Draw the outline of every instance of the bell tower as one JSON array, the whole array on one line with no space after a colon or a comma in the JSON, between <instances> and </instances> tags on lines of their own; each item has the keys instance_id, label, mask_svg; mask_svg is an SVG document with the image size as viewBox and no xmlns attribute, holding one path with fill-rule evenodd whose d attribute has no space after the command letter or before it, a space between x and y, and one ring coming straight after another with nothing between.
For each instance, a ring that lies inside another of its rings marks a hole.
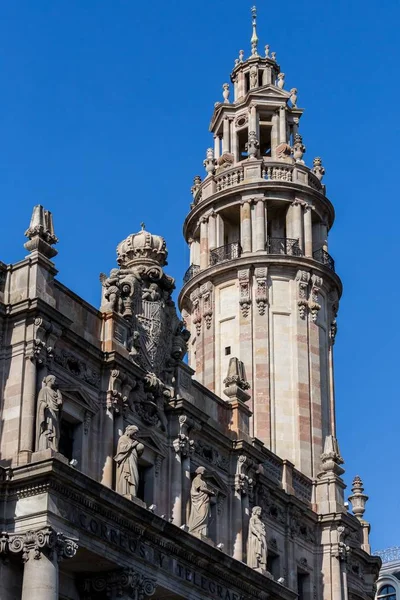
<instances>
[{"instance_id":1,"label":"bell tower","mask_svg":"<svg viewBox=\"0 0 400 600\"><path fill-rule=\"evenodd\" d=\"M250 432L280 457L287 459L308 476L316 476L320 469L320 457L327 436L335 436L335 410L333 368L333 347L336 330L336 317L342 286L328 249L328 233L334 222L334 211L322 182L325 171L318 156L309 167L304 158L306 151L299 127L303 109L298 108L298 89L286 85L286 77L278 65L276 53L267 45L259 55L255 8L252 8L251 56L240 51L231 74L231 85L223 84L222 101L215 104L210 126L214 144L206 151L204 179L196 175L192 189L193 200L184 224L184 236L190 248L190 262L179 299L180 308L191 334L189 345L189 364L195 371L197 380L219 396L230 401L224 390L231 357L244 366L237 378L239 387L246 389L247 404L252 413Z\"/></svg>"}]
</instances>

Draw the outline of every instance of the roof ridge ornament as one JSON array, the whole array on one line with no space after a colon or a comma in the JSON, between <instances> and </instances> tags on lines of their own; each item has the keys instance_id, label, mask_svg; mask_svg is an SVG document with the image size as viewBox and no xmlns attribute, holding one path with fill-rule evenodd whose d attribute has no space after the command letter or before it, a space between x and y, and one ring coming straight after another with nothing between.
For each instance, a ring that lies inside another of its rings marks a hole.
<instances>
[{"instance_id":1,"label":"roof ridge ornament","mask_svg":"<svg viewBox=\"0 0 400 600\"><path fill-rule=\"evenodd\" d=\"M251 55L254 56L258 56L257 48L258 42L259 41L257 35L256 27L257 23L257 11L256 6L253 6L251 10L252 14L252 25L253 31L251 39Z\"/></svg>"},{"instance_id":2,"label":"roof ridge ornament","mask_svg":"<svg viewBox=\"0 0 400 600\"><path fill-rule=\"evenodd\" d=\"M39 204L39 205L34 206L30 223L30 224L24 235L29 239L23 246L30 252L36 251L50 259L57 255L57 250L51 246L58 244L58 239L55 234L53 223L52 213Z\"/></svg>"}]
</instances>

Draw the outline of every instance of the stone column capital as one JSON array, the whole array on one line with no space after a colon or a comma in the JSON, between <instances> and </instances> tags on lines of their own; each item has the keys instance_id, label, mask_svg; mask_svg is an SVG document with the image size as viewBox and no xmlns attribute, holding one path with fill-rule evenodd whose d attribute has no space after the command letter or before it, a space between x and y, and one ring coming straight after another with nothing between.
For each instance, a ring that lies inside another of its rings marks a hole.
<instances>
[{"instance_id":1,"label":"stone column capital","mask_svg":"<svg viewBox=\"0 0 400 600\"><path fill-rule=\"evenodd\" d=\"M63 534L55 531L52 527L46 527L36 531L31 530L20 534L13 534L2 533L0 539L0 554L5 554L9 553L16 554L21 554L24 563L33 558L38 561L44 553L52 560L55 554L58 561L65 559L74 557L78 549L78 545L76 540L67 537Z\"/></svg>"},{"instance_id":2,"label":"stone column capital","mask_svg":"<svg viewBox=\"0 0 400 600\"><path fill-rule=\"evenodd\" d=\"M88 600L98 598L98 593L106 593L107 597L115 597L114 594L117 593L119 597L123 591L131 597L143 600L154 595L157 587L157 583L155 579L146 576L131 568L127 568L104 573L84 580L82 586Z\"/></svg>"},{"instance_id":3,"label":"stone column capital","mask_svg":"<svg viewBox=\"0 0 400 600\"><path fill-rule=\"evenodd\" d=\"M188 457L194 453L194 441L190 439L186 434L179 433L177 438L172 442L173 448L176 454L180 454L183 457Z\"/></svg>"}]
</instances>

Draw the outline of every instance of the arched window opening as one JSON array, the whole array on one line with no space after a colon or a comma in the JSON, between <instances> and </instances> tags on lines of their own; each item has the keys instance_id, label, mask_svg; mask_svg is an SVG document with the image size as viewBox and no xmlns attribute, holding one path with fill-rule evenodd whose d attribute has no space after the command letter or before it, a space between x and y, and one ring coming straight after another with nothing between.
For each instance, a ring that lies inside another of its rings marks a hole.
<instances>
[{"instance_id":1,"label":"arched window opening","mask_svg":"<svg viewBox=\"0 0 400 600\"><path fill-rule=\"evenodd\" d=\"M377 595L378 600L396 600L396 591L394 587L390 585L386 585L379 589L378 597Z\"/></svg>"}]
</instances>

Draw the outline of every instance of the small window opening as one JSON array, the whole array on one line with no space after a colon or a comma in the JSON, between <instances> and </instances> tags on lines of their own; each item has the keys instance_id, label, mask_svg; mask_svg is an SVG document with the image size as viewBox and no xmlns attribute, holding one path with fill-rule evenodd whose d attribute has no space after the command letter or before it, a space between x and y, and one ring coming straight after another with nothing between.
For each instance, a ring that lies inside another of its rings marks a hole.
<instances>
[{"instance_id":1,"label":"small window opening","mask_svg":"<svg viewBox=\"0 0 400 600\"><path fill-rule=\"evenodd\" d=\"M245 74L245 93L246 95L250 88L250 73L248 72L246 73Z\"/></svg>"},{"instance_id":2,"label":"small window opening","mask_svg":"<svg viewBox=\"0 0 400 600\"><path fill-rule=\"evenodd\" d=\"M260 150L261 156L271 156L271 130L270 126L261 126L260 129Z\"/></svg>"},{"instance_id":3,"label":"small window opening","mask_svg":"<svg viewBox=\"0 0 400 600\"><path fill-rule=\"evenodd\" d=\"M280 572L280 564L279 555L276 555L269 553L267 559L267 569L273 576L275 580L279 579L282 575Z\"/></svg>"},{"instance_id":4,"label":"small window opening","mask_svg":"<svg viewBox=\"0 0 400 600\"><path fill-rule=\"evenodd\" d=\"M263 86L263 78L264 70L259 70L258 73L258 86L261 87Z\"/></svg>"},{"instance_id":5,"label":"small window opening","mask_svg":"<svg viewBox=\"0 0 400 600\"><path fill-rule=\"evenodd\" d=\"M153 466L144 465L139 463L138 467L139 477L139 483L137 493L137 497L148 505L151 505L153 502L154 491L153 486L153 482L154 470Z\"/></svg>"},{"instance_id":6,"label":"small window opening","mask_svg":"<svg viewBox=\"0 0 400 600\"><path fill-rule=\"evenodd\" d=\"M248 157L248 153L246 149L246 145L248 141L248 129L247 127L242 129L237 132L239 151L239 161L246 159Z\"/></svg>"},{"instance_id":7,"label":"small window opening","mask_svg":"<svg viewBox=\"0 0 400 600\"><path fill-rule=\"evenodd\" d=\"M311 598L309 586L310 586L310 576L306 573L302 573L298 572L297 577L298 596L298 600L310 600Z\"/></svg>"},{"instance_id":8,"label":"small window opening","mask_svg":"<svg viewBox=\"0 0 400 600\"><path fill-rule=\"evenodd\" d=\"M77 459L74 455L74 438L76 426L72 423L64 419L61 418L60 429L59 452L63 455L70 461L74 458Z\"/></svg>"},{"instance_id":9,"label":"small window opening","mask_svg":"<svg viewBox=\"0 0 400 600\"><path fill-rule=\"evenodd\" d=\"M228 346L226 347L225 348L225 354L226 356L231 354L231 348L232 347Z\"/></svg>"}]
</instances>

